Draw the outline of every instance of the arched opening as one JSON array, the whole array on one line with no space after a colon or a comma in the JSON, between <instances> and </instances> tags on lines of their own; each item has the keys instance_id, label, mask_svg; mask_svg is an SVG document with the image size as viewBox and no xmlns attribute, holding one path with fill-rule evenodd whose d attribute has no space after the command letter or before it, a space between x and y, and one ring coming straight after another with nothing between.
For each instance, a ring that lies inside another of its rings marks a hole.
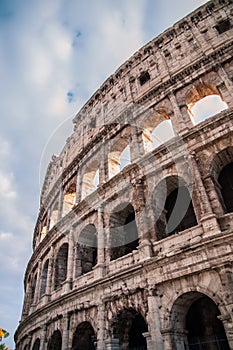
<instances>
[{"instance_id":1,"label":"arched opening","mask_svg":"<svg viewBox=\"0 0 233 350\"><path fill-rule=\"evenodd\" d=\"M62 339L61 332L58 330L56 330L52 335L49 340L48 345L48 350L61 350L62 348Z\"/></svg>"},{"instance_id":2,"label":"arched opening","mask_svg":"<svg viewBox=\"0 0 233 350\"><path fill-rule=\"evenodd\" d=\"M98 188L99 182L99 167L98 162L99 161L95 160L89 163L85 168L82 179L82 193L81 195L82 199L86 197L86 196L90 194Z\"/></svg>"},{"instance_id":3,"label":"arched opening","mask_svg":"<svg viewBox=\"0 0 233 350\"><path fill-rule=\"evenodd\" d=\"M165 120L163 121L155 128L154 129L151 134L152 142L152 149L154 149L162 144L166 142L175 136L175 135L170 118L169 120Z\"/></svg>"},{"instance_id":4,"label":"arched opening","mask_svg":"<svg viewBox=\"0 0 233 350\"><path fill-rule=\"evenodd\" d=\"M220 173L218 179L218 181L221 187L221 193L223 200L226 212L233 212L233 162L231 162L224 167Z\"/></svg>"},{"instance_id":5,"label":"arched opening","mask_svg":"<svg viewBox=\"0 0 233 350\"><path fill-rule=\"evenodd\" d=\"M204 296L199 299L193 302L190 308L186 317L186 328L188 332L188 339L189 349L192 350L204 349L209 350L225 350L230 349L228 343L223 325L221 321L217 318L220 314L219 310L215 303L209 298Z\"/></svg>"},{"instance_id":6,"label":"arched opening","mask_svg":"<svg viewBox=\"0 0 233 350\"><path fill-rule=\"evenodd\" d=\"M143 135L142 133L144 148L146 152L148 152L154 149L160 145L164 143L170 139L175 136L175 135L170 118L168 114L165 110L156 110L158 111L153 111L145 121L143 127Z\"/></svg>"},{"instance_id":7,"label":"arched opening","mask_svg":"<svg viewBox=\"0 0 233 350\"><path fill-rule=\"evenodd\" d=\"M228 108L228 107L221 94L213 83L201 83L191 90L187 96L186 102L191 119L194 125L199 123L212 116Z\"/></svg>"},{"instance_id":8,"label":"arched opening","mask_svg":"<svg viewBox=\"0 0 233 350\"><path fill-rule=\"evenodd\" d=\"M183 179L176 176L170 176L161 181L157 186L154 191L152 197L152 207L154 212L155 218L155 228L156 234L158 239L162 239L166 237L175 233L179 232L197 225L197 221L189 191Z\"/></svg>"},{"instance_id":9,"label":"arched opening","mask_svg":"<svg viewBox=\"0 0 233 350\"><path fill-rule=\"evenodd\" d=\"M179 232L197 225L197 221L188 189L183 186L178 188L177 188L170 193L167 198L165 203L166 219L167 224L166 229L166 233L169 235Z\"/></svg>"},{"instance_id":10,"label":"arched opening","mask_svg":"<svg viewBox=\"0 0 233 350\"><path fill-rule=\"evenodd\" d=\"M175 302L172 308L171 313L172 343L174 349L205 350L230 350L223 325L219 318L220 312L214 301L205 295L199 292L189 292L180 296Z\"/></svg>"},{"instance_id":11,"label":"arched opening","mask_svg":"<svg viewBox=\"0 0 233 350\"><path fill-rule=\"evenodd\" d=\"M79 236L77 246L76 272L76 276L87 273L93 269L93 268L97 263L97 232L95 226L91 224L89 224L82 230Z\"/></svg>"},{"instance_id":12,"label":"arched opening","mask_svg":"<svg viewBox=\"0 0 233 350\"><path fill-rule=\"evenodd\" d=\"M40 340L38 337L34 343L32 350L40 350Z\"/></svg>"},{"instance_id":13,"label":"arched opening","mask_svg":"<svg viewBox=\"0 0 233 350\"><path fill-rule=\"evenodd\" d=\"M94 350L96 349L95 344L96 339L94 330L90 323L88 322L82 322L77 328L74 334L72 344L72 350Z\"/></svg>"},{"instance_id":14,"label":"arched opening","mask_svg":"<svg viewBox=\"0 0 233 350\"><path fill-rule=\"evenodd\" d=\"M133 206L129 204L124 203L116 208L115 211L111 214L110 221L110 259L113 260L132 252L133 250L137 249L139 243L137 226L135 219L135 212Z\"/></svg>"},{"instance_id":15,"label":"arched opening","mask_svg":"<svg viewBox=\"0 0 233 350\"><path fill-rule=\"evenodd\" d=\"M66 243L64 243L60 248L57 255L55 263L55 269L54 288L55 290L59 288L66 279L67 277L67 272L68 252L68 244Z\"/></svg>"},{"instance_id":16,"label":"arched opening","mask_svg":"<svg viewBox=\"0 0 233 350\"><path fill-rule=\"evenodd\" d=\"M142 333L148 332L148 327L143 317L140 313L133 309L124 309L119 313L113 321L112 327L114 339L115 338L119 340L119 348L123 350L147 350L147 345L146 340Z\"/></svg>"},{"instance_id":17,"label":"arched opening","mask_svg":"<svg viewBox=\"0 0 233 350\"><path fill-rule=\"evenodd\" d=\"M129 145L128 138L124 136L120 137L118 137L114 144L112 146L110 151L108 155L108 165L109 179L111 178L120 172L125 167L129 164L131 163L130 154L130 150Z\"/></svg>"},{"instance_id":18,"label":"arched opening","mask_svg":"<svg viewBox=\"0 0 233 350\"><path fill-rule=\"evenodd\" d=\"M231 146L224 149L215 155L210 167L210 172L212 180L215 186L215 190L217 194L219 199L219 203L215 204L219 206L219 204L222 206L222 213L228 213L233 212L233 154L233 147Z\"/></svg>"},{"instance_id":19,"label":"arched opening","mask_svg":"<svg viewBox=\"0 0 233 350\"><path fill-rule=\"evenodd\" d=\"M72 183L66 190L64 195L63 210L63 215L65 215L70 212L75 204L76 198L76 183Z\"/></svg>"},{"instance_id":20,"label":"arched opening","mask_svg":"<svg viewBox=\"0 0 233 350\"><path fill-rule=\"evenodd\" d=\"M56 224L58 220L58 202L56 202L53 207L51 213L49 227L49 229L52 229Z\"/></svg>"},{"instance_id":21,"label":"arched opening","mask_svg":"<svg viewBox=\"0 0 233 350\"><path fill-rule=\"evenodd\" d=\"M41 276L40 293L40 298L44 295L46 291L47 281L48 270L49 260L47 260L44 265Z\"/></svg>"}]
</instances>

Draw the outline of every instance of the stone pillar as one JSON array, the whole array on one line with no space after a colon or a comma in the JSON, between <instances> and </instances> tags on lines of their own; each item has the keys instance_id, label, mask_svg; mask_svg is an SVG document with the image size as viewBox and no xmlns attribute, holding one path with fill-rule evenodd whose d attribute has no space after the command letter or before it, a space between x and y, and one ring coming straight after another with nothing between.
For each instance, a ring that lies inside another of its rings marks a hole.
<instances>
[{"instance_id":1,"label":"stone pillar","mask_svg":"<svg viewBox=\"0 0 233 350\"><path fill-rule=\"evenodd\" d=\"M218 189L219 191L221 190L217 188L220 186L212 179L213 178L209 175L203 179L207 193L210 200L211 205L213 209L213 212L218 216L224 215L224 211L222 207L218 193Z\"/></svg>"},{"instance_id":2,"label":"stone pillar","mask_svg":"<svg viewBox=\"0 0 233 350\"><path fill-rule=\"evenodd\" d=\"M104 335L105 327L105 307L103 301L98 307L98 324L97 341L97 350L104 350L105 348L105 333Z\"/></svg>"},{"instance_id":3,"label":"stone pillar","mask_svg":"<svg viewBox=\"0 0 233 350\"><path fill-rule=\"evenodd\" d=\"M42 263L41 259L39 259L37 271L37 278L35 292L34 296L34 300L32 305L35 309L36 304L37 305L39 298L40 285L41 277L41 271Z\"/></svg>"},{"instance_id":4,"label":"stone pillar","mask_svg":"<svg viewBox=\"0 0 233 350\"><path fill-rule=\"evenodd\" d=\"M100 157L99 162L99 184L100 186L106 182L107 180L108 182L108 154L106 154L105 144L102 144L99 157Z\"/></svg>"},{"instance_id":5,"label":"stone pillar","mask_svg":"<svg viewBox=\"0 0 233 350\"><path fill-rule=\"evenodd\" d=\"M105 238L104 219L104 210L103 206L100 206L98 209L98 215L97 234L97 252L98 250L97 264L95 268L95 270L98 275L97 277L103 277L104 273L105 255L105 243L106 245Z\"/></svg>"},{"instance_id":6,"label":"stone pillar","mask_svg":"<svg viewBox=\"0 0 233 350\"><path fill-rule=\"evenodd\" d=\"M232 98L233 96L233 84L231 80L228 76L224 68L220 66L217 72L220 77L224 83L228 91L231 96Z\"/></svg>"},{"instance_id":7,"label":"stone pillar","mask_svg":"<svg viewBox=\"0 0 233 350\"><path fill-rule=\"evenodd\" d=\"M70 317L68 313L66 313L63 318L63 325L64 329L63 327L62 338L62 350L69 350L69 331L70 321Z\"/></svg>"},{"instance_id":8,"label":"stone pillar","mask_svg":"<svg viewBox=\"0 0 233 350\"><path fill-rule=\"evenodd\" d=\"M69 292L72 288L73 278L74 257L74 231L73 227L71 227L68 238L68 242L69 246L68 251L67 272L67 274L65 292Z\"/></svg>"},{"instance_id":9,"label":"stone pillar","mask_svg":"<svg viewBox=\"0 0 233 350\"><path fill-rule=\"evenodd\" d=\"M47 331L46 326L45 324L43 327L42 325L42 328L40 340L40 348L41 350L46 349L45 343L46 341L46 329Z\"/></svg>"},{"instance_id":10,"label":"stone pillar","mask_svg":"<svg viewBox=\"0 0 233 350\"><path fill-rule=\"evenodd\" d=\"M149 293L147 298L148 308L147 319L150 336L150 337L151 338L147 337L148 345L148 350L164 350L163 337L162 339L160 320L159 308L158 306L157 297L154 290L152 289L151 289L147 292Z\"/></svg>"},{"instance_id":11,"label":"stone pillar","mask_svg":"<svg viewBox=\"0 0 233 350\"><path fill-rule=\"evenodd\" d=\"M25 293L23 309L22 314L22 320L28 315L30 307L30 303L31 289L30 285L27 281L26 283L26 289Z\"/></svg>"},{"instance_id":12,"label":"stone pillar","mask_svg":"<svg viewBox=\"0 0 233 350\"><path fill-rule=\"evenodd\" d=\"M54 246L52 245L50 249L49 260L47 276L46 290L45 295L46 293L47 302L50 301L51 294L52 290L52 281L54 274L53 275L54 259Z\"/></svg>"},{"instance_id":13,"label":"stone pillar","mask_svg":"<svg viewBox=\"0 0 233 350\"><path fill-rule=\"evenodd\" d=\"M220 232L220 229L217 221L216 216L213 212L206 192L197 163L195 153L194 153L190 156L192 164L193 176L195 183L195 193L197 196L197 202L195 206L194 204L194 211L197 206L197 204L200 208L200 221L203 227L203 229L205 236L212 235L212 234Z\"/></svg>"},{"instance_id":14,"label":"stone pillar","mask_svg":"<svg viewBox=\"0 0 233 350\"><path fill-rule=\"evenodd\" d=\"M225 331L228 342L228 343L230 350L233 350L233 315L227 314L228 315L223 315L217 316L220 321L222 321Z\"/></svg>"},{"instance_id":15,"label":"stone pillar","mask_svg":"<svg viewBox=\"0 0 233 350\"><path fill-rule=\"evenodd\" d=\"M62 186L61 186L59 194L58 205L58 221L62 218L63 204L64 199L64 195Z\"/></svg>"},{"instance_id":16,"label":"stone pillar","mask_svg":"<svg viewBox=\"0 0 233 350\"><path fill-rule=\"evenodd\" d=\"M77 176L76 191L76 203L78 204L81 200L81 190L82 176L80 168L77 172Z\"/></svg>"},{"instance_id":17,"label":"stone pillar","mask_svg":"<svg viewBox=\"0 0 233 350\"><path fill-rule=\"evenodd\" d=\"M169 94L169 99L172 105L172 106L174 113L171 120L172 122L173 128L176 134L179 134L183 132L188 130L186 122L184 119L183 115L182 115L178 104L175 95L172 93ZM192 124L191 123L191 120L189 119L188 125Z\"/></svg>"},{"instance_id":18,"label":"stone pillar","mask_svg":"<svg viewBox=\"0 0 233 350\"><path fill-rule=\"evenodd\" d=\"M139 129L136 125L131 125L131 132L130 151L131 163L135 163L136 162L144 156L145 152L143 144L143 129Z\"/></svg>"}]
</instances>

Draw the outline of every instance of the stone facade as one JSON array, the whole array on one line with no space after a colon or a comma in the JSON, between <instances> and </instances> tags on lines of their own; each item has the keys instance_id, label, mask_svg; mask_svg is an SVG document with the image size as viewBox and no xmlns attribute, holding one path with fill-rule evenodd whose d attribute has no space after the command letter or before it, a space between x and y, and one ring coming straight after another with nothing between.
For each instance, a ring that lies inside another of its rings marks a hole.
<instances>
[{"instance_id":1,"label":"stone facade","mask_svg":"<svg viewBox=\"0 0 233 350\"><path fill-rule=\"evenodd\" d=\"M175 350L191 349L233 349L233 165L233 68L232 63L233 41L233 9L231 0L213 0L199 8L139 50L112 75L88 101L74 119L74 131L59 156L53 156L48 168L41 194L41 204L33 241L34 250L25 274L25 296L21 322L15 334L16 350L41 350L96 349L100 350L121 349ZM208 97L217 97L226 106L203 121L198 120L194 107ZM160 140L165 133L167 140Z\"/></svg>"}]
</instances>

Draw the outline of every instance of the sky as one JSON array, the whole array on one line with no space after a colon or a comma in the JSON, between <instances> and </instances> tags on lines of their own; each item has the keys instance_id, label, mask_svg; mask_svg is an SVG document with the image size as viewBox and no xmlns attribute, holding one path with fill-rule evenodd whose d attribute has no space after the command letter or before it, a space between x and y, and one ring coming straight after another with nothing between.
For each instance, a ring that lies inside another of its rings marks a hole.
<instances>
[{"instance_id":1,"label":"sky","mask_svg":"<svg viewBox=\"0 0 233 350\"><path fill-rule=\"evenodd\" d=\"M32 236L39 208L39 201L44 172L53 153L59 154L72 130L72 119L86 101L104 81L112 73L137 50L187 14L207 1L200 0L52 0L0 0L0 157L0 259L1 263L0 276L0 326L10 332L11 336L4 343L14 349L13 335L20 319L23 299L23 282L25 269L32 252Z\"/></svg>"}]
</instances>

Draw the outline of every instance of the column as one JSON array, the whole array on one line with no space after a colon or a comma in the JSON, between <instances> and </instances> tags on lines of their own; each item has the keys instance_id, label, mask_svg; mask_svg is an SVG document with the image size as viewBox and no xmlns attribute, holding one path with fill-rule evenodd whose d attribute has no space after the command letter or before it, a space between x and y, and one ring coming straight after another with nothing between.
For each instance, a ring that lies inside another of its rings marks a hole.
<instances>
[{"instance_id":1,"label":"column","mask_svg":"<svg viewBox=\"0 0 233 350\"><path fill-rule=\"evenodd\" d=\"M69 350L69 331L70 321L70 317L69 313L66 313L63 318L63 325L62 340L62 350Z\"/></svg>"},{"instance_id":2,"label":"column","mask_svg":"<svg viewBox=\"0 0 233 350\"><path fill-rule=\"evenodd\" d=\"M139 249L141 254L141 258L143 259L150 258L152 255L152 250L149 233L148 230L148 225L151 225L148 221L147 213L145 211L145 207L146 203L145 198L144 183L144 179L139 179L132 183L134 188L134 195L133 204L135 211L135 219L137 227L138 233L139 245Z\"/></svg>"},{"instance_id":3,"label":"column","mask_svg":"<svg viewBox=\"0 0 233 350\"><path fill-rule=\"evenodd\" d=\"M223 81L230 95L233 97L233 84L231 80L228 76L224 68L220 66L217 72L218 73L220 77Z\"/></svg>"},{"instance_id":4,"label":"column","mask_svg":"<svg viewBox=\"0 0 233 350\"><path fill-rule=\"evenodd\" d=\"M76 203L78 204L81 200L81 186L82 178L80 169L78 169L77 174L76 192Z\"/></svg>"},{"instance_id":5,"label":"column","mask_svg":"<svg viewBox=\"0 0 233 350\"><path fill-rule=\"evenodd\" d=\"M54 258L54 246L52 245L50 249L49 260L47 276L46 291L46 296L47 302L50 301L51 294L52 290L52 281L54 274L53 275Z\"/></svg>"},{"instance_id":6,"label":"column","mask_svg":"<svg viewBox=\"0 0 233 350\"><path fill-rule=\"evenodd\" d=\"M100 157L99 164L99 184L100 186L106 182L107 180L108 182L108 159L105 148L105 144L103 142L102 144L99 157Z\"/></svg>"},{"instance_id":7,"label":"column","mask_svg":"<svg viewBox=\"0 0 233 350\"><path fill-rule=\"evenodd\" d=\"M175 95L172 93L169 94L169 99L172 105L172 106L174 113L171 120L175 133L179 135L181 133L184 131L187 131L188 129L186 122L184 119L183 115L182 115L178 104ZM189 123L187 124L191 126L191 121L189 118Z\"/></svg>"},{"instance_id":8,"label":"column","mask_svg":"<svg viewBox=\"0 0 233 350\"><path fill-rule=\"evenodd\" d=\"M148 347L147 345L148 350L164 350L163 338L161 332L160 317L158 304L157 299L157 297L153 288L152 288L148 290L147 304L148 302L148 307L147 320L149 329L150 337L150 339L147 335Z\"/></svg>"},{"instance_id":9,"label":"column","mask_svg":"<svg viewBox=\"0 0 233 350\"><path fill-rule=\"evenodd\" d=\"M46 348L45 344L46 338L46 330L47 328L45 324L43 327L42 325L42 330L40 340L40 349L44 349Z\"/></svg>"},{"instance_id":10,"label":"column","mask_svg":"<svg viewBox=\"0 0 233 350\"><path fill-rule=\"evenodd\" d=\"M63 190L62 186L61 186L59 194L58 205L58 222L62 217L63 203L64 197Z\"/></svg>"},{"instance_id":11,"label":"column","mask_svg":"<svg viewBox=\"0 0 233 350\"><path fill-rule=\"evenodd\" d=\"M143 144L143 136L142 138L143 133L143 129L139 129L136 125L131 125L131 134L130 149L130 153L131 163L134 163L138 161L136 160L139 160L144 156L145 152Z\"/></svg>"},{"instance_id":12,"label":"column","mask_svg":"<svg viewBox=\"0 0 233 350\"><path fill-rule=\"evenodd\" d=\"M216 216L213 212L204 186L198 166L195 153L194 153L189 157L191 158L192 166L193 176L195 183L195 187L194 189L197 196L197 201L193 208L200 206L200 221L203 227L203 230L205 234L205 236L212 235L212 234L220 232L220 229L217 221Z\"/></svg>"},{"instance_id":13,"label":"column","mask_svg":"<svg viewBox=\"0 0 233 350\"><path fill-rule=\"evenodd\" d=\"M221 202L220 203L220 198L218 194L218 190L220 193L219 185L214 181L210 175L208 175L203 179L208 196L210 198L210 202L213 209L213 212L218 216L224 215L224 213Z\"/></svg>"},{"instance_id":14,"label":"column","mask_svg":"<svg viewBox=\"0 0 233 350\"><path fill-rule=\"evenodd\" d=\"M39 297L40 284L41 276L41 270L42 262L40 258L38 262L37 275L36 287L35 289L34 300L32 306L34 309L36 305L37 305Z\"/></svg>"},{"instance_id":15,"label":"column","mask_svg":"<svg viewBox=\"0 0 233 350\"><path fill-rule=\"evenodd\" d=\"M68 242L69 246L68 251L67 272L66 284L65 291L66 293L72 290L73 276L74 257L74 231L73 227L71 227L68 238Z\"/></svg>"},{"instance_id":16,"label":"column","mask_svg":"<svg viewBox=\"0 0 233 350\"><path fill-rule=\"evenodd\" d=\"M105 335L104 333L105 329L105 306L102 300L102 304L98 305L98 324L97 341L97 350L104 350L105 348Z\"/></svg>"},{"instance_id":17,"label":"column","mask_svg":"<svg viewBox=\"0 0 233 350\"><path fill-rule=\"evenodd\" d=\"M104 207L101 205L98 209L98 215L97 234L97 252L98 250L97 264L95 270L96 277L103 277L104 273L105 255L105 238L104 219Z\"/></svg>"}]
</instances>

